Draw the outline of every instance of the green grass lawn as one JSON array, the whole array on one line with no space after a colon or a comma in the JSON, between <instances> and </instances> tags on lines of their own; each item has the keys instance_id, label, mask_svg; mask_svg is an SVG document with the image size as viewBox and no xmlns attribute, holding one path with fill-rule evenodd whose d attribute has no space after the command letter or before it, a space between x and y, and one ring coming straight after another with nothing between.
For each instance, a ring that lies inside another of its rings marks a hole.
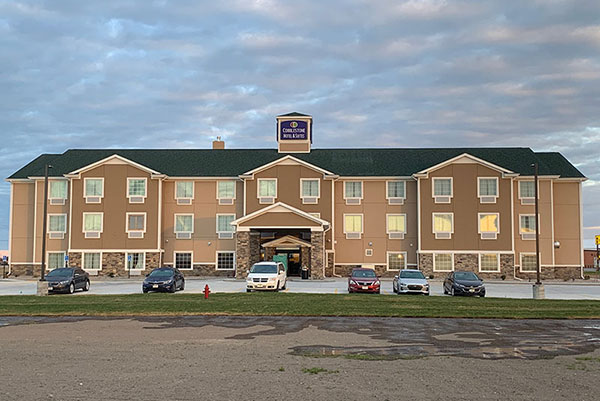
<instances>
[{"instance_id":1,"label":"green grass lawn","mask_svg":"<svg viewBox=\"0 0 600 401\"><path fill-rule=\"evenodd\" d=\"M523 299L403 296L380 296L368 294L350 294L346 295L324 294L254 293L212 294L208 300L203 299L203 294L151 294L124 295L83 295L79 296L55 295L46 297L28 296L0 296L0 315L41 316L71 315L94 316L165 315L267 315L292 316L372 316L395 317L453 317L476 318L556 318L560 319L583 318L600 318L600 301L535 300Z\"/></svg>"}]
</instances>

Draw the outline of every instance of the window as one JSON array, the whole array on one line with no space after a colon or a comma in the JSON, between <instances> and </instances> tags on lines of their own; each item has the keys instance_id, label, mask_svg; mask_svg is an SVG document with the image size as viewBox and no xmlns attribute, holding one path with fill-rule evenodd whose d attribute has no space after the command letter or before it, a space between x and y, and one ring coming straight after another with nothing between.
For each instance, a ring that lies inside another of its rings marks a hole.
<instances>
[{"instance_id":1,"label":"window","mask_svg":"<svg viewBox=\"0 0 600 401\"><path fill-rule=\"evenodd\" d=\"M103 230L103 213L83 213L83 231L85 234L85 238L99 238L100 234Z\"/></svg>"},{"instance_id":2,"label":"window","mask_svg":"<svg viewBox=\"0 0 600 401\"><path fill-rule=\"evenodd\" d=\"M104 180L103 178L84 178L84 197L87 203L101 203L101 199L103 198L103 194Z\"/></svg>"},{"instance_id":3,"label":"window","mask_svg":"<svg viewBox=\"0 0 600 401\"><path fill-rule=\"evenodd\" d=\"M258 179L258 193L259 203L263 204L267 204L274 203L274 200L277 196L277 179Z\"/></svg>"},{"instance_id":4,"label":"window","mask_svg":"<svg viewBox=\"0 0 600 401\"><path fill-rule=\"evenodd\" d=\"M66 214L48 214L48 230L49 234L57 233L64 234L66 231Z\"/></svg>"},{"instance_id":5,"label":"window","mask_svg":"<svg viewBox=\"0 0 600 401\"><path fill-rule=\"evenodd\" d=\"M499 232L499 213L478 213L479 225L479 232L481 239L496 239Z\"/></svg>"},{"instance_id":6,"label":"window","mask_svg":"<svg viewBox=\"0 0 600 401\"><path fill-rule=\"evenodd\" d=\"M218 181L217 186L217 199L219 200L219 204L233 204L235 197L235 181Z\"/></svg>"},{"instance_id":7,"label":"window","mask_svg":"<svg viewBox=\"0 0 600 401\"><path fill-rule=\"evenodd\" d=\"M386 224L387 232L389 239L403 239L406 232L406 214L388 214L386 216L387 220Z\"/></svg>"},{"instance_id":8,"label":"window","mask_svg":"<svg viewBox=\"0 0 600 401\"><path fill-rule=\"evenodd\" d=\"M363 216L359 215L345 214L344 217L344 231L347 239L360 239L363 229Z\"/></svg>"},{"instance_id":9,"label":"window","mask_svg":"<svg viewBox=\"0 0 600 401\"><path fill-rule=\"evenodd\" d=\"M435 200L435 203L450 203L453 193L452 185L453 179L451 178L432 178L433 192L433 196Z\"/></svg>"},{"instance_id":10,"label":"window","mask_svg":"<svg viewBox=\"0 0 600 401\"><path fill-rule=\"evenodd\" d=\"M101 270L101 253L97 252L93 252L95 253L83 253L83 268L86 270Z\"/></svg>"},{"instance_id":11,"label":"window","mask_svg":"<svg viewBox=\"0 0 600 401\"><path fill-rule=\"evenodd\" d=\"M387 252L387 270L400 270L406 268L406 252Z\"/></svg>"},{"instance_id":12,"label":"window","mask_svg":"<svg viewBox=\"0 0 600 401\"><path fill-rule=\"evenodd\" d=\"M495 203L498 196L498 178L493 177L491 178L478 178L478 195L481 203Z\"/></svg>"},{"instance_id":13,"label":"window","mask_svg":"<svg viewBox=\"0 0 600 401\"><path fill-rule=\"evenodd\" d=\"M175 252L175 268L183 270L190 270L193 268L192 263L192 253L190 252Z\"/></svg>"},{"instance_id":14,"label":"window","mask_svg":"<svg viewBox=\"0 0 600 401\"><path fill-rule=\"evenodd\" d=\"M179 204L189 204L192 202L189 202L191 200L194 198L194 181L177 181L176 184L175 197L178 201ZM187 203L183 203L179 202L181 200L188 201Z\"/></svg>"},{"instance_id":15,"label":"window","mask_svg":"<svg viewBox=\"0 0 600 401\"><path fill-rule=\"evenodd\" d=\"M405 181L387 181L386 192L386 197L388 200L389 204L403 204L406 196L405 193Z\"/></svg>"},{"instance_id":16,"label":"window","mask_svg":"<svg viewBox=\"0 0 600 401\"><path fill-rule=\"evenodd\" d=\"M453 254L447 253L435 253L433 260L433 271L441 272L454 271Z\"/></svg>"},{"instance_id":17,"label":"window","mask_svg":"<svg viewBox=\"0 0 600 401\"><path fill-rule=\"evenodd\" d=\"M127 213L127 226L126 231L128 234L129 238L143 238L146 230L146 213Z\"/></svg>"},{"instance_id":18,"label":"window","mask_svg":"<svg viewBox=\"0 0 600 401\"><path fill-rule=\"evenodd\" d=\"M520 215L520 232L522 239L532 240L536 238L536 226L535 215Z\"/></svg>"},{"instance_id":19,"label":"window","mask_svg":"<svg viewBox=\"0 0 600 401\"><path fill-rule=\"evenodd\" d=\"M360 181L345 181L344 184L344 199L346 199L346 205L359 205L363 196L362 185L363 183Z\"/></svg>"},{"instance_id":20,"label":"window","mask_svg":"<svg viewBox=\"0 0 600 401\"><path fill-rule=\"evenodd\" d=\"M491 253L484 254L479 254L479 272L500 272L499 254Z\"/></svg>"},{"instance_id":21,"label":"window","mask_svg":"<svg viewBox=\"0 0 600 401\"><path fill-rule=\"evenodd\" d=\"M143 270L145 267L145 254L142 252L136 252L132 253L127 253L126 259L127 261L127 268L130 270Z\"/></svg>"},{"instance_id":22,"label":"window","mask_svg":"<svg viewBox=\"0 0 600 401\"><path fill-rule=\"evenodd\" d=\"M48 260L47 271L51 270L64 267L65 265L65 252L49 252L48 255Z\"/></svg>"},{"instance_id":23,"label":"window","mask_svg":"<svg viewBox=\"0 0 600 401\"><path fill-rule=\"evenodd\" d=\"M148 180L145 178L128 178L128 190L127 195L130 203L144 203L144 199L146 198L147 194L146 181Z\"/></svg>"},{"instance_id":24,"label":"window","mask_svg":"<svg viewBox=\"0 0 600 401\"><path fill-rule=\"evenodd\" d=\"M175 227L174 231L176 235L176 238L181 239L190 239L194 229L194 220L192 214L175 214Z\"/></svg>"},{"instance_id":25,"label":"window","mask_svg":"<svg viewBox=\"0 0 600 401\"><path fill-rule=\"evenodd\" d=\"M521 253L521 264L520 268L521 272L537 272L537 262L536 264L537 259L535 254L527 254Z\"/></svg>"},{"instance_id":26,"label":"window","mask_svg":"<svg viewBox=\"0 0 600 401\"><path fill-rule=\"evenodd\" d=\"M535 199L535 185L534 181L519 181L519 197L520 199L531 198Z\"/></svg>"},{"instance_id":27,"label":"window","mask_svg":"<svg viewBox=\"0 0 600 401\"><path fill-rule=\"evenodd\" d=\"M433 219L432 217L433 225L433 231L436 239L450 239L453 232L453 213L433 213Z\"/></svg>"},{"instance_id":28,"label":"window","mask_svg":"<svg viewBox=\"0 0 600 401\"><path fill-rule=\"evenodd\" d=\"M235 214L217 214L217 225L216 230L218 234L219 238L226 239L233 238L233 234L235 230L234 227L230 223L235 220Z\"/></svg>"},{"instance_id":29,"label":"window","mask_svg":"<svg viewBox=\"0 0 600 401\"><path fill-rule=\"evenodd\" d=\"M301 187L301 197L304 204L316 204L320 196L320 179L300 179Z\"/></svg>"},{"instance_id":30,"label":"window","mask_svg":"<svg viewBox=\"0 0 600 401\"><path fill-rule=\"evenodd\" d=\"M217 251L217 270L231 270L235 269L235 252L227 251Z\"/></svg>"},{"instance_id":31,"label":"window","mask_svg":"<svg viewBox=\"0 0 600 401\"><path fill-rule=\"evenodd\" d=\"M67 197L67 181L63 180L59 181L49 181L49 198L52 199L66 199Z\"/></svg>"}]
</instances>

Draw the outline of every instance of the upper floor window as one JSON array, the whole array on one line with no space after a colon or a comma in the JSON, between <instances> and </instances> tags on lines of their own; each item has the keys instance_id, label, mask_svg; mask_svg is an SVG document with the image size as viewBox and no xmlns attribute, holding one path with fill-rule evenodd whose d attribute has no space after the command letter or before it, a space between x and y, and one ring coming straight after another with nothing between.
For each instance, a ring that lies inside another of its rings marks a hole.
<instances>
[{"instance_id":1,"label":"upper floor window","mask_svg":"<svg viewBox=\"0 0 600 401\"><path fill-rule=\"evenodd\" d=\"M386 224L387 232L389 239L403 239L406 232L406 214L387 214L387 220Z\"/></svg>"},{"instance_id":2,"label":"upper floor window","mask_svg":"<svg viewBox=\"0 0 600 401\"><path fill-rule=\"evenodd\" d=\"M522 239L535 239L536 237L537 223L536 225L535 215L520 215L520 233Z\"/></svg>"},{"instance_id":3,"label":"upper floor window","mask_svg":"<svg viewBox=\"0 0 600 401\"><path fill-rule=\"evenodd\" d=\"M100 235L103 230L103 213L83 213L83 231L85 235L85 238L100 238Z\"/></svg>"},{"instance_id":4,"label":"upper floor window","mask_svg":"<svg viewBox=\"0 0 600 401\"><path fill-rule=\"evenodd\" d=\"M100 203L103 196L104 178L84 178L84 196L87 203Z\"/></svg>"},{"instance_id":5,"label":"upper floor window","mask_svg":"<svg viewBox=\"0 0 600 401\"><path fill-rule=\"evenodd\" d=\"M274 199L277 197L277 179L258 179L258 193L259 203L264 204L270 204L274 203Z\"/></svg>"},{"instance_id":6,"label":"upper floor window","mask_svg":"<svg viewBox=\"0 0 600 401\"><path fill-rule=\"evenodd\" d=\"M192 214L175 214L175 225L174 230L177 239L190 239L192 234L194 230L193 223L194 223Z\"/></svg>"},{"instance_id":7,"label":"upper floor window","mask_svg":"<svg viewBox=\"0 0 600 401\"><path fill-rule=\"evenodd\" d=\"M450 239L453 232L453 213L433 213L432 219L433 223L433 231L436 239Z\"/></svg>"},{"instance_id":8,"label":"upper floor window","mask_svg":"<svg viewBox=\"0 0 600 401\"><path fill-rule=\"evenodd\" d=\"M494 177L489 178L478 178L478 195L481 203L495 203L498 196L498 178Z\"/></svg>"},{"instance_id":9,"label":"upper floor window","mask_svg":"<svg viewBox=\"0 0 600 401\"><path fill-rule=\"evenodd\" d=\"M63 239L66 232L66 214L48 214L48 235L50 239Z\"/></svg>"},{"instance_id":10,"label":"upper floor window","mask_svg":"<svg viewBox=\"0 0 600 401\"><path fill-rule=\"evenodd\" d=\"M194 197L194 181L177 181L176 184L175 197L177 200L177 204L191 204Z\"/></svg>"},{"instance_id":11,"label":"upper floor window","mask_svg":"<svg viewBox=\"0 0 600 401\"><path fill-rule=\"evenodd\" d=\"M435 200L435 203L450 203L451 199L453 196L453 178L432 178L433 192L433 196Z\"/></svg>"},{"instance_id":12,"label":"upper floor window","mask_svg":"<svg viewBox=\"0 0 600 401\"><path fill-rule=\"evenodd\" d=\"M146 213L127 213L127 226L126 230L129 238L143 238L146 230Z\"/></svg>"},{"instance_id":13,"label":"upper floor window","mask_svg":"<svg viewBox=\"0 0 600 401\"><path fill-rule=\"evenodd\" d=\"M217 225L216 230L217 228L218 237L222 239L229 239L233 238L233 234L235 230L234 226L230 224L235 220L235 214L217 214Z\"/></svg>"},{"instance_id":14,"label":"upper floor window","mask_svg":"<svg viewBox=\"0 0 600 401\"><path fill-rule=\"evenodd\" d=\"M344 181L344 197L347 205L359 205L363 196L363 185L362 181Z\"/></svg>"},{"instance_id":15,"label":"upper floor window","mask_svg":"<svg viewBox=\"0 0 600 401\"><path fill-rule=\"evenodd\" d=\"M49 198L50 204L56 205L60 205L64 204L67 197L67 180L50 180L49 183L49 192L48 196Z\"/></svg>"},{"instance_id":16,"label":"upper floor window","mask_svg":"<svg viewBox=\"0 0 600 401\"><path fill-rule=\"evenodd\" d=\"M128 178L128 189L127 196L129 199L129 203L144 203L145 199L147 195L147 178Z\"/></svg>"},{"instance_id":17,"label":"upper floor window","mask_svg":"<svg viewBox=\"0 0 600 401\"><path fill-rule=\"evenodd\" d=\"M499 213L478 213L479 225L479 232L481 239L496 239L499 232Z\"/></svg>"},{"instance_id":18,"label":"upper floor window","mask_svg":"<svg viewBox=\"0 0 600 401\"><path fill-rule=\"evenodd\" d=\"M406 197L405 181L387 181L386 192L386 196L389 204L403 204Z\"/></svg>"},{"instance_id":19,"label":"upper floor window","mask_svg":"<svg viewBox=\"0 0 600 401\"><path fill-rule=\"evenodd\" d=\"M344 214L344 231L347 239L360 239L363 231L363 216L360 214Z\"/></svg>"},{"instance_id":20,"label":"upper floor window","mask_svg":"<svg viewBox=\"0 0 600 401\"><path fill-rule=\"evenodd\" d=\"M217 199L219 200L219 204L225 205L226 204L233 204L235 197L235 181L218 181L217 186Z\"/></svg>"},{"instance_id":21,"label":"upper floor window","mask_svg":"<svg viewBox=\"0 0 600 401\"><path fill-rule=\"evenodd\" d=\"M519 181L519 186L518 190L519 194L519 199L521 199L521 204L535 204L535 181Z\"/></svg>"},{"instance_id":22,"label":"upper floor window","mask_svg":"<svg viewBox=\"0 0 600 401\"><path fill-rule=\"evenodd\" d=\"M318 203L318 200L320 196L320 179L301 179L301 197L304 204L314 204Z\"/></svg>"}]
</instances>

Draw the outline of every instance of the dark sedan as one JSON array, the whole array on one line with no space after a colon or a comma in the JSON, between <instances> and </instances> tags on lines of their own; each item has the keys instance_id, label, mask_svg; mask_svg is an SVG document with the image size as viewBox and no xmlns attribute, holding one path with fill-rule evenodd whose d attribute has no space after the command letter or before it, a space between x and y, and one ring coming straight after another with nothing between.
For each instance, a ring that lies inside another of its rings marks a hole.
<instances>
[{"instance_id":1,"label":"dark sedan","mask_svg":"<svg viewBox=\"0 0 600 401\"><path fill-rule=\"evenodd\" d=\"M443 286L444 294L457 295L467 295L484 297L486 293L485 287L482 280L473 272L461 271L457 271L449 274L445 280Z\"/></svg>"},{"instance_id":2,"label":"dark sedan","mask_svg":"<svg viewBox=\"0 0 600 401\"><path fill-rule=\"evenodd\" d=\"M46 276L46 280L48 283L48 292L62 292L72 294L77 289L81 289L84 291L88 291L90 287L90 282L88 273L79 268L60 268L50 271Z\"/></svg>"},{"instance_id":3,"label":"dark sedan","mask_svg":"<svg viewBox=\"0 0 600 401\"><path fill-rule=\"evenodd\" d=\"M348 293L360 292L375 293L380 294L380 287L381 283L374 270L367 268L354 268L348 280Z\"/></svg>"},{"instance_id":4,"label":"dark sedan","mask_svg":"<svg viewBox=\"0 0 600 401\"><path fill-rule=\"evenodd\" d=\"M150 291L167 291L173 293L179 290L184 290L185 282L183 274L178 269L170 267L160 267L162 268L157 268L147 275L143 282L142 289L143 293L146 293Z\"/></svg>"}]
</instances>

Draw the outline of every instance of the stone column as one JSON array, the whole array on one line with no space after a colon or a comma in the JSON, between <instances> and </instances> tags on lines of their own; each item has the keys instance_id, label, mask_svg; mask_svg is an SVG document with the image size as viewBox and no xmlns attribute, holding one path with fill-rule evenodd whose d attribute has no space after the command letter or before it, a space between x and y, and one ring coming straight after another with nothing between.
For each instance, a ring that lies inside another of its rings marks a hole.
<instances>
[{"instance_id":1,"label":"stone column","mask_svg":"<svg viewBox=\"0 0 600 401\"><path fill-rule=\"evenodd\" d=\"M268 247L266 248L265 249L265 261L271 261L276 252L276 248L272 247Z\"/></svg>"},{"instance_id":2,"label":"stone column","mask_svg":"<svg viewBox=\"0 0 600 401\"><path fill-rule=\"evenodd\" d=\"M305 246L306 247L301 247L300 254L300 266L301 268L305 266L310 267L311 263L310 254L310 248Z\"/></svg>"},{"instance_id":3,"label":"stone column","mask_svg":"<svg viewBox=\"0 0 600 401\"><path fill-rule=\"evenodd\" d=\"M247 275L246 271L249 270L252 265L260 261L260 234L256 232L241 231L236 233L236 278L245 278Z\"/></svg>"},{"instance_id":4,"label":"stone column","mask_svg":"<svg viewBox=\"0 0 600 401\"><path fill-rule=\"evenodd\" d=\"M323 279L323 269L325 260L324 237L323 232L317 231L311 231L311 244L312 246L310 254L311 254L311 264L310 268L311 272L311 279Z\"/></svg>"}]
</instances>

